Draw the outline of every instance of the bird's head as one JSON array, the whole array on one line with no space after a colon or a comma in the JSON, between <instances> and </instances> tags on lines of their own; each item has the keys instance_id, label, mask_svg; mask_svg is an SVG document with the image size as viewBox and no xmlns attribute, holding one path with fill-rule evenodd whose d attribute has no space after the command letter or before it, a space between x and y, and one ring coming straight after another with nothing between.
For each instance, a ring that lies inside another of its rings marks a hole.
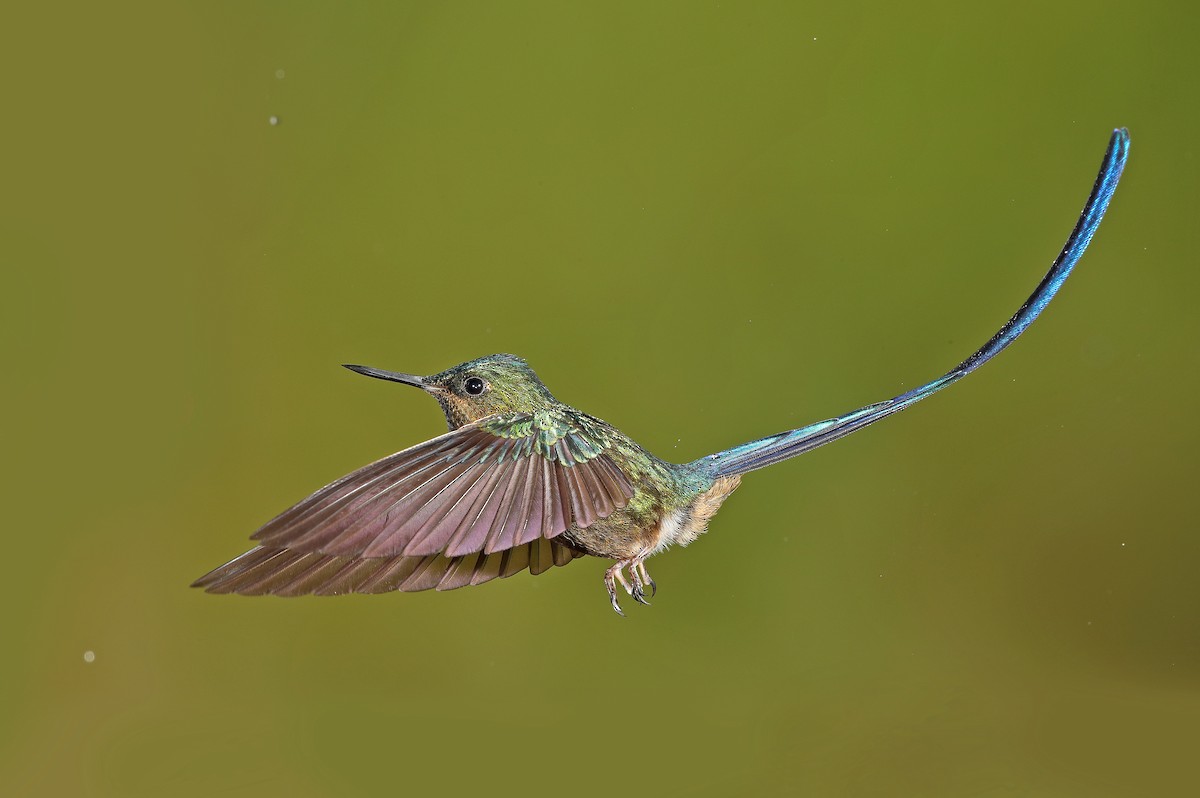
<instances>
[{"instance_id":1,"label":"bird's head","mask_svg":"<svg viewBox=\"0 0 1200 798\"><path fill-rule=\"evenodd\" d=\"M508 412L534 412L554 402L554 398L523 359L509 354L497 354L483 357L458 365L437 374L423 377L410 374L385 371L360 365L345 365L349 369L364 375L422 388L438 400L451 430L493 414Z\"/></svg>"}]
</instances>

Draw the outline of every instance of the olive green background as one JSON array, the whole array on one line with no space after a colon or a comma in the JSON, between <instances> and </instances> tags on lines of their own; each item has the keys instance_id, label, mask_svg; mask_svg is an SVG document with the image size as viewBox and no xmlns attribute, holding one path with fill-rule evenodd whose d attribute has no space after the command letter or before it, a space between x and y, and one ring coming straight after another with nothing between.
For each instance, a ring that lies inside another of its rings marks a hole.
<instances>
[{"instance_id":1,"label":"olive green background","mask_svg":"<svg viewBox=\"0 0 1200 798\"><path fill-rule=\"evenodd\" d=\"M115 3L9 8L0 37L5 495L0 764L7 796L600 795L1163 796L1195 794L1200 720L1200 533L1196 520L1197 262L1197 10L1189 3L472 3ZM654 559L658 598L619 619L607 606L599 560L452 593L285 600L204 595L188 582L248 547L247 535L278 511L353 468L445 430L435 404L418 392L349 374L343 361L427 374L487 352L523 354L560 398L612 422L659 455L680 461L885 398L945 371L986 339L1030 293L1071 229L1115 125L1131 128L1133 154L1107 219L1064 292L1020 342L964 383L856 437L748 478L699 543Z\"/></svg>"}]
</instances>

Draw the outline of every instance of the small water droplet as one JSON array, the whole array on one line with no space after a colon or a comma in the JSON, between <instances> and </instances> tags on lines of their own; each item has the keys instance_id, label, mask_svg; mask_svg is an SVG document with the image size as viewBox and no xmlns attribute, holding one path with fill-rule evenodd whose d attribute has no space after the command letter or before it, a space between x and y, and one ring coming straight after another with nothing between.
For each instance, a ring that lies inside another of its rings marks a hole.
<instances>
[{"instance_id":1,"label":"small water droplet","mask_svg":"<svg viewBox=\"0 0 1200 798\"><path fill-rule=\"evenodd\" d=\"M271 126L277 126L280 122L279 117L273 115L269 117L268 121Z\"/></svg>"},{"instance_id":2,"label":"small water droplet","mask_svg":"<svg viewBox=\"0 0 1200 798\"><path fill-rule=\"evenodd\" d=\"M83 658L84 662L89 664L94 662L96 657L95 652L91 650L86 650L83 654Z\"/></svg>"}]
</instances>

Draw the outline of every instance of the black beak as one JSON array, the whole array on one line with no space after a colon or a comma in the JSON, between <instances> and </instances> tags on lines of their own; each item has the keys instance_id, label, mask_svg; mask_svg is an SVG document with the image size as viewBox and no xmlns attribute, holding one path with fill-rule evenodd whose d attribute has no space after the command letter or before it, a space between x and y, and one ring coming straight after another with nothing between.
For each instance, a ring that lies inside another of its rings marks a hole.
<instances>
[{"instance_id":1,"label":"black beak","mask_svg":"<svg viewBox=\"0 0 1200 798\"><path fill-rule=\"evenodd\" d=\"M343 364L345 368L363 375L379 379L391 381L425 389L429 388L422 377L416 375L386 371L367 366L347 364Z\"/></svg>"}]
</instances>

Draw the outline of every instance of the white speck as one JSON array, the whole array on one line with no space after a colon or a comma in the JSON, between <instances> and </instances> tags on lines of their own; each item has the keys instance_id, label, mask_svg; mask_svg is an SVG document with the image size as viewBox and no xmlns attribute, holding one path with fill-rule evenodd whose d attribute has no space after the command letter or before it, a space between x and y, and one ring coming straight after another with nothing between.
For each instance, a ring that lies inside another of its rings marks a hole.
<instances>
[{"instance_id":1,"label":"white speck","mask_svg":"<svg viewBox=\"0 0 1200 798\"><path fill-rule=\"evenodd\" d=\"M269 117L268 121L271 126L277 126L280 121L278 117L274 115Z\"/></svg>"},{"instance_id":2,"label":"white speck","mask_svg":"<svg viewBox=\"0 0 1200 798\"><path fill-rule=\"evenodd\" d=\"M1119 545L1121 545L1121 547L1125 547L1127 543L1123 542Z\"/></svg>"},{"instance_id":3,"label":"white speck","mask_svg":"<svg viewBox=\"0 0 1200 798\"><path fill-rule=\"evenodd\" d=\"M277 69L274 74L277 79L281 80L285 78L285 71L282 69Z\"/></svg>"},{"instance_id":4,"label":"white speck","mask_svg":"<svg viewBox=\"0 0 1200 798\"><path fill-rule=\"evenodd\" d=\"M83 659L85 663L93 663L95 660L95 652L91 650L86 650L83 654Z\"/></svg>"}]
</instances>

